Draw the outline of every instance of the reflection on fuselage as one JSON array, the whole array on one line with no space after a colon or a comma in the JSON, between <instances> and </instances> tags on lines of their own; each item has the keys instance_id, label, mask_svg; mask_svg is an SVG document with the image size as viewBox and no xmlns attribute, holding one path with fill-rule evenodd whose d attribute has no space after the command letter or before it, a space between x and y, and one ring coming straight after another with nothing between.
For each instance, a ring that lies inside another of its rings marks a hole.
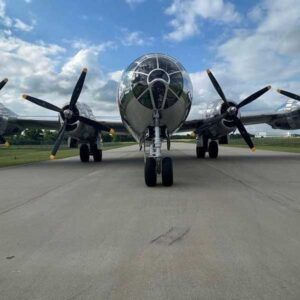
<instances>
[{"instance_id":1,"label":"reflection on fuselage","mask_svg":"<svg viewBox=\"0 0 300 300\"><path fill-rule=\"evenodd\" d=\"M192 85L188 74L181 64L173 58L162 54L150 54L139 58L130 65L123 74L119 87L118 98L118 102L122 119L127 128L137 140L140 140L149 126L153 126L153 111L158 110L161 116L160 125L166 127L169 133L171 133L178 129L185 120L189 112L192 101Z\"/></svg>"}]
</instances>

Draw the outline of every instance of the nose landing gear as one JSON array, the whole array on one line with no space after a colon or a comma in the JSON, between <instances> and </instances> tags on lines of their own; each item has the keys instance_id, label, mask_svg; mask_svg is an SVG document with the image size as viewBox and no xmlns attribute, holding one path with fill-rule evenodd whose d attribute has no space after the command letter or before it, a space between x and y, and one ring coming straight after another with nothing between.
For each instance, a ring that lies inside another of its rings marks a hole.
<instances>
[{"instance_id":1,"label":"nose landing gear","mask_svg":"<svg viewBox=\"0 0 300 300\"><path fill-rule=\"evenodd\" d=\"M161 129L159 125L159 113L155 111L154 116L155 125L154 130L154 136L150 137L148 141L145 142L145 148L144 146L145 154L145 163L144 172L145 182L147 186L152 187L157 184L157 175L161 174L162 178L162 184L165 186L169 186L173 185L173 165L171 157L162 157L161 152L162 137L161 136ZM168 143L168 149L170 148L169 141Z\"/></svg>"}]
</instances>

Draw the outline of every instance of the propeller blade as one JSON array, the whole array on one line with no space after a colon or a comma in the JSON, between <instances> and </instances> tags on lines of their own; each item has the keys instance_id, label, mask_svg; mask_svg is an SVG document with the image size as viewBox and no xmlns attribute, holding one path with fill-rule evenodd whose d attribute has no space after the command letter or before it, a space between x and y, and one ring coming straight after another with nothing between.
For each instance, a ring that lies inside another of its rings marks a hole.
<instances>
[{"instance_id":1,"label":"propeller blade","mask_svg":"<svg viewBox=\"0 0 300 300\"><path fill-rule=\"evenodd\" d=\"M244 139L247 144L253 153L256 150L250 136L247 131L240 119L236 116L233 116L234 121L241 135Z\"/></svg>"},{"instance_id":2,"label":"propeller blade","mask_svg":"<svg viewBox=\"0 0 300 300\"><path fill-rule=\"evenodd\" d=\"M279 89L277 90L278 92L279 93L295 100L296 100L300 101L300 96L287 91L281 90Z\"/></svg>"},{"instance_id":3,"label":"propeller blade","mask_svg":"<svg viewBox=\"0 0 300 300\"><path fill-rule=\"evenodd\" d=\"M214 87L221 98L225 103L229 106L229 105L225 96L219 84L214 76L210 70L208 68L207 73Z\"/></svg>"},{"instance_id":4,"label":"propeller blade","mask_svg":"<svg viewBox=\"0 0 300 300\"><path fill-rule=\"evenodd\" d=\"M82 89L85 79L87 71L87 68L84 68L78 80L74 89L71 97L69 109L73 111L75 105L79 97L82 90Z\"/></svg>"},{"instance_id":5,"label":"propeller blade","mask_svg":"<svg viewBox=\"0 0 300 300\"><path fill-rule=\"evenodd\" d=\"M63 125L60 129L58 135L58 136L54 144L51 152L50 159L55 159L55 156L60 146L63 139L64 135L67 125L67 121L65 121Z\"/></svg>"},{"instance_id":6,"label":"propeller blade","mask_svg":"<svg viewBox=\"0 0 300 300\"><path fill-rule=\"evenodd\" d=\"M91 126L100 131L103 131L110 132L111 130L112 129L96 121L82 116L78 116L78 120L90 126Z\"/></svg>"},{"instance_id":7,"label":"propeller blade","mask_svg":"<svg viewBox=\"0 0 300 300\"><path fill-rule=\"evenodd\" d=\"M0 90L5 86L8 81L8 79L6 78L0 82Z\"/></svg>"},{"instance_id":8,"label":"propeller blade","mask_svg":"<svg viewBox=\"0 0 300 300\"><path fill-rule=\"evenodd\" d=\"M23 95L22 97L27 100L38 105L47 109L61 113L64 111L60 108L52 104L40 99L33 97L32 97L28 95Z\"/></svg>"},{"instance_id":9,"label":"propeller blade","mask_svg":"<svg viewBox=\"0 0 300 300\"><path fill-rule=\"evenodd\" d=\"M238 109L245 106L250 103L257 99L258 98L271 89L271 86L268 86L256 92L245 99L240 103L237 106Z\"/></svg>"}]
</instances>

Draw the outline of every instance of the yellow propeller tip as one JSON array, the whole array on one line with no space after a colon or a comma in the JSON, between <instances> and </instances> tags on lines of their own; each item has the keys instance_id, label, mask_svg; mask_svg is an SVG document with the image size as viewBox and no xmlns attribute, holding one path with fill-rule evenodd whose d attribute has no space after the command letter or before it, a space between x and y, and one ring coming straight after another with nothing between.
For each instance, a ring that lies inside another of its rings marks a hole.
<instances>
[{"instance_id":1,"label":"yellow propeller tip","mask_svg":"<svg viewBox=\"0 0 300 300\"><path fill-rule=\"evenodd\" d=\"M116 134L116 131L113 129L110 129L109 133L112 137L113 136Z\"/></svg>"},{"instance_id":2,"label":"yellow propeller tip","mask_svg":"<svg viewBox=\"0 0 300 300\"><path fill-rule=\"evenodd\" d=\"M272 89L272 86L270 85L266 87L268 88L268 90Z\"/></svg>"},{"instance_id":3,"label":"yellow propeller tip","mask_svg":"<svg viewBox=\"0 0 300 300\"><path fill-rule=\"evenodd\" d=\"M83 68L83 72L86 73L87 73L88 69L87 68Z\"/></svg>"},{"instance_id":4,"label":"yellow propeller tip","mask_svg":"<svg viewBox=\"0 0 300 300\"><path fill-rule=\"evenodd\" d=\"M9 147L10 146L9 142L5 142L4 146L5 144L5 147Z\"/></svg>"},{"instance_id":5,"label":"yellow propeller tip","mask_svg":"<svg viewBox=\"0 0 300 300\"><path fill-rule=\"evenodd\" d=\"M252 150L250 151L255 152L256 150L256 148L254 147L250 149Z\"/></svg>"},{"instance_id":6,"label":"yellow propeller tip","mask_svg":"<svg viewBox=\"0 0 300 300\"><path fill-rule=\"evenodd\" d=\"M210 75L211 71L210 69L209 69L207 69L207 73L209 73Z\"/></svg>"},{"instance_id":7,"label":"yellow propeller tip","mask_svg":"<svg viewBox=\"0 0 300 300\"><path fill-rule=\"evenodd\" d=\"M55 158L55 156L54 155L50 155L50 160L54 160Z\"/></svg>"},{"instance_id":8,"label":"yellow propeller tip","mask_svg":"<svg viewBox=\"0 0 300 300\"><path fill-rule=\"evenodd\" d=\"M3 80L6 84L8 81L8 79L6 78Z\"/></svg>"},{"instance_id":9,"label":"yellow propeller tip","mask_svg":"<svg viewBox=\"0 0 300 300\"><path fill-rule=\"evenodd\" d=\"M27 99L28 96L25 94L23 94L22 97L23 99Z\"/></svg>"},{"instance_id":10,"label":"yellow propeller tip","mask_svg":"<svg viewBox=\"0 0 300 300\"><path fill-rule=\"evenodd\" d=\"M281 89L277 89L277 92L280 93L281 93Z\"/></svg>"}]
</instances>

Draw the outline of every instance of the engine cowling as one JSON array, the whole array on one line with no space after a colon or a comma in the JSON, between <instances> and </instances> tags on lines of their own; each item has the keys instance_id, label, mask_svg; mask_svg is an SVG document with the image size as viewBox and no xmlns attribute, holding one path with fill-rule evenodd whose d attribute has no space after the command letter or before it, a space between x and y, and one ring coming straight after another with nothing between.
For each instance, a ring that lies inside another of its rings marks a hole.
<instances>
[{"instance_id":1,"label":"engine cowling","mask_svg":"<svg viewBox=\"0 0 300 300\"><path fill-rule=\"evenodd\" d=\"M96 130L92 127L78 120L77 116L82 116L90 119L95 120L95 118L90 107L86 104L77 102L76 106L75 106L73 114L69 120L68 124L66 128L66 135L74 139L78 140L82 142L87 142L94 139L97 135L98 134ZM65 104L63 108L64 113L60 113L59 116L59 121L61 125L62 126L66 117L66 115L68 112L69 104Z\"/></svg>"}]
</instances>

